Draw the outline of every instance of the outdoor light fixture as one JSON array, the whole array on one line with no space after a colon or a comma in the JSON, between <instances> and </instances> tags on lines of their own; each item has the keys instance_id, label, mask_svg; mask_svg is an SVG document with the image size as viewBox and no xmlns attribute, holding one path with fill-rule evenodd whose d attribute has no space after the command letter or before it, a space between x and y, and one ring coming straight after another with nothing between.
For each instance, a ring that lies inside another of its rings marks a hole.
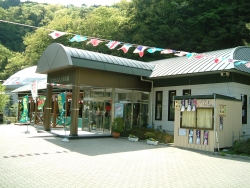
<instances>
[{"instance_id":1,"label":"outdoor light fixture","mask_svg":"<svg viewBox=\"0 0 250 188\"><path fill-rule=\"evenodd\" d=\"M230 73L228 72L222 72L220 73L222 77L229 77Z\"/></svg>"}]
</instances>

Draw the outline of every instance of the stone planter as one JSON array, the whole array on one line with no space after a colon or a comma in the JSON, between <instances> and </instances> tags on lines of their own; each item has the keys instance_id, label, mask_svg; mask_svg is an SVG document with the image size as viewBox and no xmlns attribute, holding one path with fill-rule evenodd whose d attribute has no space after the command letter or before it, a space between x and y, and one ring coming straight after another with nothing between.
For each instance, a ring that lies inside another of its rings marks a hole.
<instances>
[{"instance_id":1,"label":"stone planter","mask_svg":"<svg viewBox=\"0 0 250 188\"><path fill-rule=\"evenodd\" d=\"M137 137L128 137L128 140L132 142L137 142L139 138Z\"/></svg>"},{"instance_id":2,"label":"stone planter","mask_svg":"<svg viewBox=\"0 0 250 188\"><path fill-rule=\"evenodd\" d=\"M155 141L147 140L147 144L152 145L157 145L158 143L158 141Z\"/></svg>"}]
</instances>

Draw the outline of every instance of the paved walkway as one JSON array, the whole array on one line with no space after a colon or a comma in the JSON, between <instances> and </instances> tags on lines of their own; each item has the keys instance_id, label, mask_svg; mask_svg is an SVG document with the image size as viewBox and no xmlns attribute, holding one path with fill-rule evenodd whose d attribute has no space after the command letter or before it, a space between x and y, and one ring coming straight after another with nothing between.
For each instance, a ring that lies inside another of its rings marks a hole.
<instances>
[{"instance_id":1,"label":"paved walkway","mask_svg":"<svg viewBox=\"0 0 250 188\"><path fill-rule=\"evenodd\" d=\"M197 188L218 187L235 187L246 188L250 187L250 160L220 156L181 149L164 145L160 145L156 146L148 145L144 142L130 142L126 139L102 138L95 138L72 140L68 143L62 142L62 138L55 137L48 133L38 133L33 127L29 126L30 134L25 134L27 126L9 125L0 125L0 187L5 188L9 187L14 188L55 188L60 187L87 188L112 188L116 187L123 188L166 188L193 187Z\"/></svg>"}]
</instances>

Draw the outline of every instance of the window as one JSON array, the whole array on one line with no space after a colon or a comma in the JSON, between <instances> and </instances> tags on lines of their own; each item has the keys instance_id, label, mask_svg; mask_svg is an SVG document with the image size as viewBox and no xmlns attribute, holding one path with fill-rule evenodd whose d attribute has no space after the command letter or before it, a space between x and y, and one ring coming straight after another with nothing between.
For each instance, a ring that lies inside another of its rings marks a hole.
<instances>
[{"instance_id":1,"label":"window","mask_svg":"<svg viewBox=\"0 0 250 188\"><path fill-rule=\"evenodd\" d=\"M181 128L191 128L204 129L208 130L209 129L213 129L214 122L213 115L213 108L197 108L196 111L188 111L186 110L181 113Z\"/></svg>"},{"instance_id":2,"label":"window","mask_svg":"<svg viewBox=\"0 0 250 188\"><path fill-rule=\"evenodd\" d=\"M187 90L183 90L183 96L186 95L191 95L191 89L185 89Z\"/></svg>"},{"instance_id":3,"label":"window","mask_svg":"<svg viewBox=\"0 0 250 188\"><path fill-rule=\"evenodd\" d=\"M163 98L162 94L162 91L157 91L156 93L156 97L155 112L155 120L162 120L162 96Z\"/></svg>"},{"instance_id":4,"label":"window","mask_svg":"<svg viewBox=\"0 0 250 188\"><path fill-rule=\"evenodd\" d=\"M174 90L170 91L169 90L169 94L168 109L168 120L170 121L174 121L175 112L174 101L174 96L176 96L176 91Z\"/></svg>"},{"instance_id":5,"label":"window","mask_svg":"<svg viewBox=\"0 0 250 188\"><path fill-rule=\"evenodd\" d=\"M241 96L242 106L242 124L247 124L247 95L242 94Z\"/></svg>"}]
</instances>

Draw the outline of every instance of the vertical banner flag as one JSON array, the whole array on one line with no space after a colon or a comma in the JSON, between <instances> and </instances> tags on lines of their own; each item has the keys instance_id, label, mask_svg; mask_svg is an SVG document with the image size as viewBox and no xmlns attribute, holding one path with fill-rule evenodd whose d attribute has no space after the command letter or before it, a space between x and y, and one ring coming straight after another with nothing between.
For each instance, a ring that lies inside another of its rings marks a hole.
<instances>
[{"instance_id":1,"label":"vertical banner flag","mask_svg":"<svg viewBox=\"0 0 250 188\"><path fill-rule=\"evenodd\" d=\"M62 94L58 94L58 106L60 115L61 123L64 124L65 124L65 108L66 94L64 93L60 93Z\"/></svg>"},{"instance_id":2,"label":"vertical banner flag","mask_svg":"<svg viewBox=\"0 0 250 188\"><path fill-rule=\"evenodd\" d=\"M31 91L32 97L35 103L36 103L36 98L38 95L37 85L37 81L36 79L33 83L32 81L31 87Z\"/></svg>"},{"instance_id":3,"label":"vertical banner flag","mask_svg":"<svg viewBox=\"0 0 250 188\"><path fill-rule=\"evenodd\" d=\"M21 123L26 123L28 120L28 96L24 96L22 102L22 109L23 109L20 120Z\"/></svg>"},{"instance_id":4,"label":"vertical banner flag","mask_svg":"<svg viewBox=\"0 0 250 188\"><path fill-rule=\"evenodd\" d=\"M45 102L46 97L44 96L40 96L38 100L37 106L38 104L38 110L42 110Z\"/></svg>"}]
</instances>

